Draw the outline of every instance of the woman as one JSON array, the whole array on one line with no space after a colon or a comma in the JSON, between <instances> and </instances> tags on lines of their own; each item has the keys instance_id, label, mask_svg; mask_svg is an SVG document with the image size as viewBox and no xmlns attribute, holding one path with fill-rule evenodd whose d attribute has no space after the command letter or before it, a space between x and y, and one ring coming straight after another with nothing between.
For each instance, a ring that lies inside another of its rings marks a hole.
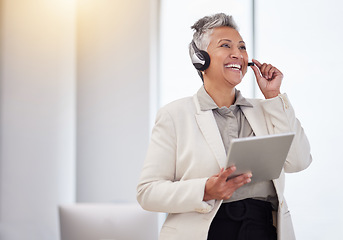
<instances>
[{"instance_id":1,"label":"woman","mask_svg":"<svg viewBox=\"0 0 343 240\"><path fill-rule=\"evenodd\" d=\"M150 211L166 212L168 215L160 233L160 239L190 240L223 239L280 239L284 240L295 239L289 212L283 195L284 189L284 172L296 172L307 168L311 162L310 147L306 136L299 122L295 116L286 94L280 94L280 88L283 74L274 66L253 60L255 66L251 66L265 100L245 99L235 87L241 82L248 69L248 57L245 45L231 16L223 14L203 17L192 26L195 31L190 48L190 53L193 63L203 80L203 85L194 96L175 101L162 108L158 112L149 147L137 191L137 199L143 208ZM226 180L236 170L234 166L226 168L226 153L231 139L235 138L291 132L297 132L280 177L272 181L250 183L252 175L248 173Z\"/></svg>"}]
</instances>

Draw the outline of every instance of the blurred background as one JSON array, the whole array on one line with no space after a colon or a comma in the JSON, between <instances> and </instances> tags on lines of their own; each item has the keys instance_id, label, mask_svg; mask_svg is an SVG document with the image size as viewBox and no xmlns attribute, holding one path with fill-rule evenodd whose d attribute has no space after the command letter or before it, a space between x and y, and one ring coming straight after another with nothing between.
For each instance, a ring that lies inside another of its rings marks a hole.
<instances>
[{"instance_id":1,"label":"blurred background","mask_svg":"<svg viewBox=\"0 0 343 240\"><path fill-rule=\"evenodd\" d=\"M194 22L205 15L222 12L233 15L247 44L249 56L276 66L284 73L282 91L288 94L297 115L306 131L312 147L313 163L306 171L287 175L286 194L298 239L343 239L343 219L341 172L343 161L342 145L343 123L342 93L343 81L340 64L343 51L342 2L333 0L290 0L284 1L260 0L73 0L0 0L0 240L56 240L60 238L57 205L71 203L136 203L136 187L157 109L172 100L194 94L202 84L189 59L187 48L193 34L190 27ZM239 88L246 97L261 97L250 70Z\"/></svg>"}]
</instances>

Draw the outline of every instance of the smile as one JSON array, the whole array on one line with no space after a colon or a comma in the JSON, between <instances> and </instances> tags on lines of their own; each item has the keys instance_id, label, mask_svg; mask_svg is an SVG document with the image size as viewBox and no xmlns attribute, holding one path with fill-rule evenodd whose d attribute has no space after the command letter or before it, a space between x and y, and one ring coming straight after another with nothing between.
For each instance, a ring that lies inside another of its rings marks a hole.
<instances>
[{"instance_id":1,"label":"smile","mask_svg":"<svg viewBox=\"0 0 343 240\"><path fill-rule=\"evenodd\" d=\"M242 66L239 64L227 64L226 63L225 68L231 68L237 70L241 70Z\"/></svg>"}]
</instances>

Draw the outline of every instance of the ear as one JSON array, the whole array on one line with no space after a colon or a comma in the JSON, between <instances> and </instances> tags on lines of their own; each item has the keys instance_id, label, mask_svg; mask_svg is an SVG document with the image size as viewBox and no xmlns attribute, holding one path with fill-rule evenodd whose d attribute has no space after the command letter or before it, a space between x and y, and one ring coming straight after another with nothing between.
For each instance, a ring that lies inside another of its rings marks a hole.
<instances>
[{"instance_id":1,"label":"ear","mask_svg":"<svg viewBox=\"0 0 343 240\"><path fill-rule=\"evenodd\" d=\"M199 71L203 71L207 69L209 67L210 63L210 58L209 54L205 51L199 49L196 45L194 41L193 42L192 40L191 45L194 51L194 54L191 56L192 62L195 68Z\"/></svg>"},{"instance_id":2,"label":"ear","mask_svg":"<svg viewBox=\"0 0 343 240\"><path fill-rule=\"evenodd\" d=\"M209 67L210 63L210 58L209 54L206 51L200 50L197 51L196 50L192 57L192 62L195 68L200 71L204 71L205 70Z\"/></svg>"}]
</instances>

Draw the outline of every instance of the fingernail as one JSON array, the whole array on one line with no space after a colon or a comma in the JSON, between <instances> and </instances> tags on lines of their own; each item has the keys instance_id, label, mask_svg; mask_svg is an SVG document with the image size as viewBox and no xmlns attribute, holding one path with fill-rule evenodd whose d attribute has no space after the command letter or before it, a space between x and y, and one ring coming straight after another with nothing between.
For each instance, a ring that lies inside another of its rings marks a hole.
<instances>
[{"instance_id":1,"label":"fingernail","mask_svg":"<svg viewBox=\"0 0 343 240\"><path fill-rule=\"evenodd\" d=\"M247 183L251 182L251 181L250 177L249 179L247 179L246 183L247 181Z\"/></svg>"}]
</instances>

